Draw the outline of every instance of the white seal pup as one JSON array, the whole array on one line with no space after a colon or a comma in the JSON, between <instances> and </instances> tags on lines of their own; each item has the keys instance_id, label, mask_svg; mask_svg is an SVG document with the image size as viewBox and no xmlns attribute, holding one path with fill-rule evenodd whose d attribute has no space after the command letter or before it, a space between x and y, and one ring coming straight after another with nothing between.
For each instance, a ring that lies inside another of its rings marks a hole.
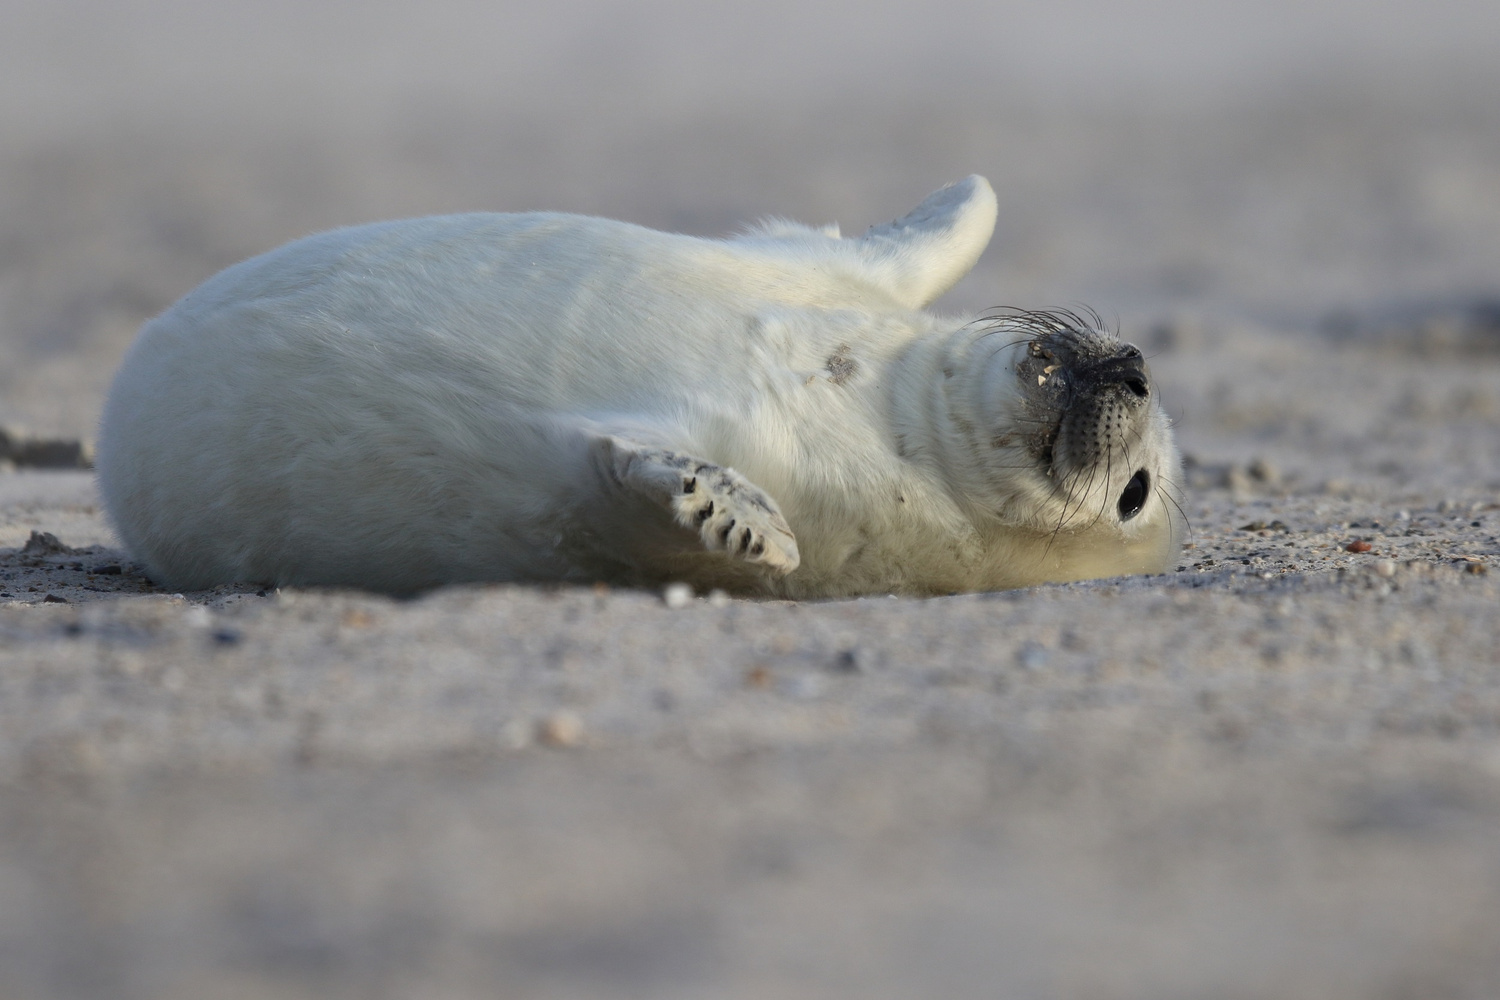
<instances>
[{"instance_id":1,"label":"white seal pup","mask_svg":"<svg viewBox=\"0 0 1500 1000\"><path fill-rule=\"evenodd\" d=\"M315 235L226 269L146 325L124 359L103 411L97 463L101 493L123 544L160 583L186 591L229 582L350 586L401 593L459 581L599 581L648 586L670 581L785 597L962 592L1168 569L1182 544L1179 457L1141 352L1075 313L1008 313L982 320L941 318L923 310L974 266L995 228L996 197L976 175L928 196L911 214L855 238L778 221L727 239L702 239L568 214L470 214L373 224Z\"/></svg>"}]
</instances>

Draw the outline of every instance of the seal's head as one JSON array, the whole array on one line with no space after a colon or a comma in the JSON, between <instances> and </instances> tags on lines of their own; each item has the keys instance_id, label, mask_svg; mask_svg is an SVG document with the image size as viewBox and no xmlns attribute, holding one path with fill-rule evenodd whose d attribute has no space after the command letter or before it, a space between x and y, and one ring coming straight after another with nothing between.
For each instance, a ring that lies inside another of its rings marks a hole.
<instances>
[{"instance_id":1,"label":"seal's head","mask_svg":"<svg viewBox=\"0 0 1500 1000\"><path fill-rule=\"evenodd\" d=\"M1062 311L1027 311L1002 314L970 341L969 369L975 376L968 389L979 397L970 468L984 479L983 502L1004 524L1046 536L1043 578L1064 579L1132 572L1161 572L1175 561L1187 528L1182 508L1180 459L1143 352L1107 330L1097 315Z\"/></svg>"}]
</instances>

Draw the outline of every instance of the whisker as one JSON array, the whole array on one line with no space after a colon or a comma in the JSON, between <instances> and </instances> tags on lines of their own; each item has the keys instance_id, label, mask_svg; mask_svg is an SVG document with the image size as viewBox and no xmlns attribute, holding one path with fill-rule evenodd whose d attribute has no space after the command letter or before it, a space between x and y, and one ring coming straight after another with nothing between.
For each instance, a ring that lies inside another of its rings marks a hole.
<instances>
[{"instance_id":1,"label":"whisker","mask_svg":"<svg viewBox=\"0 0 1500 1000\"><path fill-rule=\"evenodd\" d=\"M1193 526L1190 518L1181 504L1171 493L1165 490L1159 483L1156 488L1177 510L1183 520L1186 529L1188 542L1193 540ZM1177 492L1182 492L1182 486L1162 476L1162 482L1173 487Z\"/></svg>"},{"instance_id":2,"label":"whisker","mask_svg":"<svg viewBox=\"0 0 1500 1000\"><path fill-rule=\"evenodd\" d=\"M1086 527L1093 528L1104 516L1110 500L1110 495L1108 487L1111 477L1113 453L1113 445L1106 448L1106 458L1104 474L1104 487L1101 491L1101 506L1093 519Z\"/></svg>"}]
</instances>

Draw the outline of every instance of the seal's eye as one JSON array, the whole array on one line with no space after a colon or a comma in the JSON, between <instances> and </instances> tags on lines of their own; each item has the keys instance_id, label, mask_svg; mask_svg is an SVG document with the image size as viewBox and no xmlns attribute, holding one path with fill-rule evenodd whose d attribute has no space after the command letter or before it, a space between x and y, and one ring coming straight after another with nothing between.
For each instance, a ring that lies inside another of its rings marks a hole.
<instances>
[{"instance_id":1,"label":"seal's eye","mask_svg":"<svg viewBox=\"0 0 1500 1000\"><path fill-rule=\"evenodd\" d=\"M1143 469L1136 472L1124 489L1118 502L1118 510L1122 521L1129 520L1138 514L1143 507L1149 491L1150 479L1148 472Z\"/></svg>"}]
</instances>

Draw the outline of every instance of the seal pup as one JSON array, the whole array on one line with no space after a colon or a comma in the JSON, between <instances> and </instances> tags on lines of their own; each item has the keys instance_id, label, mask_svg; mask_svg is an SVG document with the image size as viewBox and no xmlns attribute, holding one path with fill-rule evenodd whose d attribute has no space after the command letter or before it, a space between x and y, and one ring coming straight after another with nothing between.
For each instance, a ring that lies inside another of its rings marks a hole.
<instances>
[{"instance_id":1,"label":"seal pup","mask_svg":"<svg viewBox=\"0 0 1500 1000\"><path fill-rule=\"evenodd\" d=\"M101 493L122 542L155 580L185 591L229 582L349 586L400 593L461 581L598 581L641 586L676 581L752 594L804 597L986 590L1167 569L1182 545L1179 457L1142 353L1105 330L1094 315L1021 311L982 318L944 319L924 309L972 268L994 232L996 200L988 181L975 175L932 194L907 216L854 237L776 220L723 240L668 234L616 221L562 214L468 214L372 224L311 236L224 270L145 325L123 360L103 412L97 464Z\"/></svg>"}]
</instances>

